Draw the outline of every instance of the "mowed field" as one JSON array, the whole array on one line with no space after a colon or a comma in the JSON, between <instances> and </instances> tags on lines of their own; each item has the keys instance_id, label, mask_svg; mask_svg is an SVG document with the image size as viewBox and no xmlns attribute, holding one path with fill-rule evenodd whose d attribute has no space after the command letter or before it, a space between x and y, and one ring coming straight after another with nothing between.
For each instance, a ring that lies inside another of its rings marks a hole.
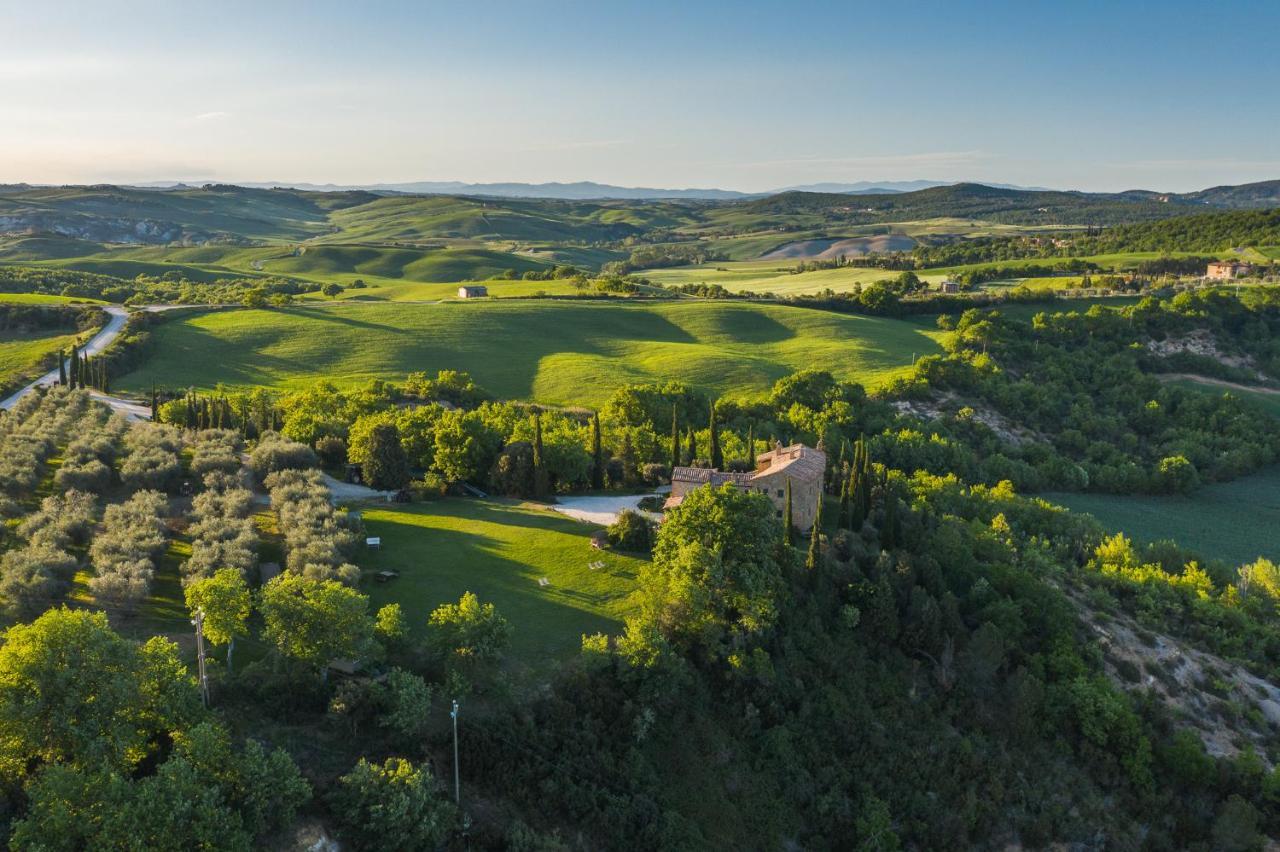
<instances>
[{"instance_id":1,"label":"mowed field","mask_svg":"<svg viewBox=\"0 0 1280 852\"><path fill-rule=\"evenodd\" d=\"M765 391L781 376L812 366L873 388L909 370L914 356L936 353L941 333L920 322L843 315L788 306L689 301L650 303L561 302L530 300L433 304L346 304L275 310L229 310L198 313L157 325L146 365L114 382L117 389L143 391L152 388L210 388L218 384L298 387L324 377L347 385L373 378L400 379L410 371L465 370L495 396L557 404L599 405L621 384L677 379L719 394L739 397Z\"/></svg>"},{"instance_id":2,"label":"mowed field","mask_svg":"<svg viewBox=\"0 0 1280 852\"><path fill-rule=\"evenodd\" d=\"M395 507L367 506L362 515L370 535L382 537L381 549L364 553L358 562L368 572L395 570L400 576L386 583L365 582L361 590L371 596L372 609L394 602L401 605L415 633L421 634L429 613L442 603L456 602L465 591L474 592L482 602L493 603L512 626L512 655L531 667L577 652L583 634L621 632L624 617L631 612L642 558L591 548L589 536L597 527L569 519L537 505L507 501L451 500ZM604 562L604 566L592 571L590 562ZM547 578L548 586L539 585L539 578Z\"/></svg>"},{"instance_id":3,"label":"mowed field","mask_svg":"<svg viewBox=\"0 0 1280 852\"><path fill-rule=\"evenodd\" d=\"M1136 541L1146 542L1170 539L1204 554L1219 558L1238 566L1262 556L1280 562L1280 466L1274 466L1256 474L1226 483L1209 485L1189 496L1130 496L1087 494L1045 494L1045 498L1076 511L1087 512L1111 529L1122 531Z\"/></svg>"}]
</instances>

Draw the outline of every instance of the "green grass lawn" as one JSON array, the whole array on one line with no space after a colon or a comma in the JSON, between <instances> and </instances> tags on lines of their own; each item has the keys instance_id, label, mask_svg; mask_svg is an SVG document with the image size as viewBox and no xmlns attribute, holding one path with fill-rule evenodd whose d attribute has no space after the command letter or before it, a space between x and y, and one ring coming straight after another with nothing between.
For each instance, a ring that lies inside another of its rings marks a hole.
<instances>
[{"instance_id":1,"label":"green grass lawn","mask_svg":"<svg viewBox=\"0 0 1280 852\"><path fill-rule=\"evenodd\" d=\"M1262 556L1280 561L1280 465L1231 482L1209 485L1186 497L1160 496L1128 496L1089 494L1045 494L1045 498L1076 511L1091 513L1107 527L1124 532L1136 541L1171 539L1202 554L1206 558L1217 558L1238 566Z\"/></svg>"},{"instance_id":2,"label":"green grass lawn","mask_svg":"<svg viewBox=\"0 0 1280 852\"><path fill-rule=\"evenodd\" d=\"M20 333L6 333L6 339L0 341L0 387L6 387L25 378L32 378L44 372L43 365L46 358L60 350L67 349L77 341L78 334L47 335Z\"/></svg>"},{"instance_id":3,"label":"green grass lawn","mask_svg":"<svg viewBox=\"0 0 1280 852\"><path fill-rule=\"evenodd\" d=\"M637 573L644 561L639 558L591 548L589 535L595 528L531 504L453 499L405 506L364 508L364 520L369 535L382 537L381 550L367 551L359 561L366 571L397 570L401 576L385 584L366 580L361 589L371 596L373 609L392 602L400 603L413 629L420 634L430 612L442 603L456 602L464 592L473 591L483 602L492 602L512 626L512 655L531 667L578 651L583 633L620 633L623 618L631 611ZM602 560L605 567L592 572L587 565ZM541 576L551 581L545 588L538 585Z\"/></svg>"},{"instance_id":4,"label":"green grass lawn","mask_svg":"<svg viewBox=\"0 0 1280 852\"><path fill-rule=\"evenodd\" d=\"M913 356L937 353L940 334L926 323L846 315L786 306L694 301L622 303L497 300L492 302L431 304L346 304L277 310L238 310L205 312L171 320L154 328L151 354L143 367L115 381L116 389L142 391L154 385L169 388L260 385L295 388L323 377L350 384L373 378L400 379L409 371L466 370L486 389L500 398L535 400L550 404L600 405L621 384L679 379L722 395L745 396L766 390L781 376L812 366L873 387L909 370Z\"/></svg>"}]
</instances>

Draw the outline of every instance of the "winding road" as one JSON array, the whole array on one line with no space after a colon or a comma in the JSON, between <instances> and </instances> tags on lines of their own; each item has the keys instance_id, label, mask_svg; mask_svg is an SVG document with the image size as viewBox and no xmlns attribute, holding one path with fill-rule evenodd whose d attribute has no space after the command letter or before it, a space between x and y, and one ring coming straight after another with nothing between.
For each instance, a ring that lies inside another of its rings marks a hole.
<instances>
[{"instance_id":1,"label":"winding road","mask_svg":"<svg viewBox=\"0 0 1280 852\"><path fill-rule=\"evenodd\" d=\"M124 328L130 312L118 305L107 305L102 308L108 316L108 322L79 350L82 355L97 356L114 342ZM132 400L92 391L91 396L133 420L150 418L149 407ZM7 398L0 402L0 410L9 410L20 400L38 387L55 385L59 378L59 371L55 368ZM148 312L158 312L187 306L177 305L150 305L139 309Z\"/></svg>"}]
</instances>

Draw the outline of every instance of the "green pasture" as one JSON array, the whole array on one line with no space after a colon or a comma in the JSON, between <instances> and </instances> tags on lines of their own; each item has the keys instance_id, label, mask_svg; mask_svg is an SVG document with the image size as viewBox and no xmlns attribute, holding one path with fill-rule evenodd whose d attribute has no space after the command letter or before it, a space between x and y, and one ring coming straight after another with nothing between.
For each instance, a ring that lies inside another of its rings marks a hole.
<instances>
[{"instance_id":1,"label":"green pasture","mask_svg":"<svg viewBox=\"0 0 1280 852\"><path fill-rule=\"evenodd\" d=\"M1132 496L1089 494L1046 494L1045 498L1076 511L1089 513L1110 529L1122 531L1136 541L1146 542L1171 539L1202 554L1206 558L1215 558L1239 565L1263 556L1273 560L1280 560L1280 478L1280 465L1230 482L1209 485L1188 496Z\"/></svg>"},{"instance_id":2,"label":"green pasture","mask_svg":"<svg viewBox=\"0 0 1280 852\"><path fill-rule=\"evenodd\" d=\"M43 366L46 359L58 351L67 349L79 340L77 334L54 335L5 332L5 339L0 340L0 387L5 387L24 379L34 378L45 371Z\"/></svg>"},{"instance_id":3,"label":"green pasture","mask_svg":"<svg viewBox=\"0 0 1280 852\"><path fill-rule=\"evenodd\" d=\"M521 301L494 301L474 303L416 304L347 304L268 310L233 310L196 313L160 324L152 331L152 348L144 366L114 382L117 389L143 391L154 385L170 388L261 385L288 388L327 378L349 385L373 378L400 379L409 371L455 369L469 371L483 387L501 398L531 399L550 404L600 404L621 384L679 379L722 395L741 396L765 391L782 375L813 366L873 388L910 370L913 357L938 352L941 333L924 324L892 319L854 316L787 306L684 300L653 303Z\"/></svg>"},{"instance_id":4,"label":"green pasture","mask_svg":"<svg viewBox=\"0 0 1280 852\"><path fill-rule=\"evenodd\" d=\"M495 606L512 625L512 654L530 667L577 652L583 634L621 632L623 619L631 610L641 558L591 548L590 533L599 528L573 520L534 504L452 499L443 501L392 507L370 506L362 514L369 535L381 537L381 549L364 553L358 561L368 575L381 570L396 570L400 576L384 584L367 579L361 589L371 596L373 609L392 602L400 604L415 632L420 634L430 612L442 603L456 602L467 590ZM603 561L604 567L593 571L588 564ZM544 577L550 582L544 588L537 581Z\"/></svg>"}]
</instances>

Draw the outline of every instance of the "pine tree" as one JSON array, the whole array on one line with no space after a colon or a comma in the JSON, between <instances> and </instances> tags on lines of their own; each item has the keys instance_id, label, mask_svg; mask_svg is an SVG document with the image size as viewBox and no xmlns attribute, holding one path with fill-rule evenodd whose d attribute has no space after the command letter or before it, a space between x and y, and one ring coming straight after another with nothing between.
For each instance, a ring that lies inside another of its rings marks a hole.
<instances>
[{"instance_id":1,"label":"pine tree","mask_svg":"<svg viewBox=\"0 0 1280 852\"><path fill-rule=\"evenodd\" d=\"M817 569L821 553L821 539L823 500L824 495L820 492L817 497L815 516L810 538L808 555L806 562L806 569L812 572Z\"/></svg>"},{"instance_id":2,"label":"pine tree","mask_svg":"<svg viewBox=\"0 0 1280 852\"><path fill-rule=\"evenodd\" d=\"M67 384L67 377L66 362L64 352L60 350L59 353L59 385L66 386Z\"/></svg>"},{"instance_id":3,"label":"pine tree","mask_svg":"<svg viewBox=\"0 0 1280 852\"><path fill-rule=\"evenodd\" d=\"M535 497L542 498L547 492L547 473L543 453L543 445L540 412L536 409L533 416L534 426L533 461L534 475L533 491Z\"/></svg>"},{"instance_id":4,"label":"pine tree","mask_svg":"<svg viewBox=\"0 0 1280 852\"><path fill-rule=\"evenodd\" d=\"M593 425L592 446L593 454L592 487L596 490L602 490L604 486L604 468L600 421L598 411L593 416L592 427Z\"/></svg>"},{"instance_id":5,"label":"pine tree","mask_svg":"<svg viewBox=\"0 0 1280 852\"><path fill-rule=\"evenodd\" d=\"M709 422L710 440L710 460L712 468L718 470L722 469L724 465L724 461L719 439L717 418L716 403L713 401L710 406L710 418Z\"/></svg>"},{"instance_id":6,"label":"pine tree","mask_svg":"<svg viewBox=\"0 0 1280 852\"><path fill-rule=\"evenodd\" d=\"M785 493L784 524L784 542L789 546L794 545L793 511L792 510L792 489L790 477L786 483Z\"/></svg>"},{"instance_id":7,"label":"pine tree","mask_svg":"<svg viewBox=\"0 0 1280 852\"><path fill-rule=\"evenodd\" d=\"M673 404L672 409L671 444L671 466L673 473L675 468L681 466L681 445L680 434L678 429L677 408Z\"/></svg>"}]
</instances>

